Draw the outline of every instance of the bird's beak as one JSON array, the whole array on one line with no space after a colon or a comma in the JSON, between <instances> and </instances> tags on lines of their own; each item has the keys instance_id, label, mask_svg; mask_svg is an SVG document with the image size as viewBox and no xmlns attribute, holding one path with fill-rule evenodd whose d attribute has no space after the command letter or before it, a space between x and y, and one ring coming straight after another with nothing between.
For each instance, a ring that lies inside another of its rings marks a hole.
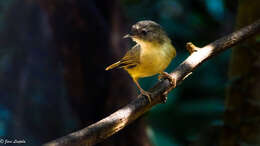
<instances>
[{"instance_id":1,"label":"bird's beak","mask_svg":"<svg viewBox=\"0 0 260 146\"><path fill-rule=\"evenodd\" d=\"M129 38L133 37L129 34L125 34L127 35L123 36L123 39L128 38Z\"/></svg>"}]
</instances>

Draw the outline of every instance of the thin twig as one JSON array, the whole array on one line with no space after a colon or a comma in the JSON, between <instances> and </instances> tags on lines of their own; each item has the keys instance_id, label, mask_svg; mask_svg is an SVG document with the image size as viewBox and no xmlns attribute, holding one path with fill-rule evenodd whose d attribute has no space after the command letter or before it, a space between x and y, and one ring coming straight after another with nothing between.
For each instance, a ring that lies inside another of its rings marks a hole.
<instances>
[{"instance_id":1,"label":"thin twig","mask_svg":"<svg viewBox=\"0 0 260 146\"><path fill-rule=\"evenodd\" d=\"M172 86L168 80L163 80L156 84L153 88L149 90L152 94L151 98L152 100L150 104L147 99L141 95L125 106L107 117L85 128L78 131L72 133L68 135L44 144L44 146L88 146L96 144L100 142L114 134L135 120L149 110L155 105L161 103L163 94L168 90L172 90ZM248 38L253 35L258 33L260 30L260 19L254 23L241 29L214 42L209 44L202 48L199 48L192 44L191 43L187 44L188 48L194 50L190 56L174 70L171 74L176 80L177 84L179 84L195 69L202 63L208 59L225 50Z\"/></svg>"}]
</instances>

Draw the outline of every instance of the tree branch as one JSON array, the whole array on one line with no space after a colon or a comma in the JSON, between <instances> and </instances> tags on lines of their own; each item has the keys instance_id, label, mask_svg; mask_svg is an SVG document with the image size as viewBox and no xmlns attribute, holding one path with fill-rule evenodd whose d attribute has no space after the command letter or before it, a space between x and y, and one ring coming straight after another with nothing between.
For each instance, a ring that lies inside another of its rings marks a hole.
<instances>
[{"instance_id":1,"label":"tree branch","mask_svg":"<svg viewBox=\"0 0 260 146\"><path fill-rule=\"evenodd\" d=\"M151 98L153 102L149 103L147 98L141 95L125 106L107 117L85 128L78 131L72 133L68 135L44 144L44 146L75 146L86 145L88 146L96 144L100 142L114 134L135 120L149 110L155 105L160 103L163 101L163 97L165 93L173 89L173 87L168 80L163 80L156 84L153 88L149 90L152 94ZM202 63L208 59L225 50L231 47L257 33L260 31L260 19L254 23L243 28L233 33L219 39L207 45L202 48L197 47L191 43L187 43L187 50L193 50L190 56L174 70L171 74L176 80L178 86L188 75Z\"/></svg>"}]
</instances>

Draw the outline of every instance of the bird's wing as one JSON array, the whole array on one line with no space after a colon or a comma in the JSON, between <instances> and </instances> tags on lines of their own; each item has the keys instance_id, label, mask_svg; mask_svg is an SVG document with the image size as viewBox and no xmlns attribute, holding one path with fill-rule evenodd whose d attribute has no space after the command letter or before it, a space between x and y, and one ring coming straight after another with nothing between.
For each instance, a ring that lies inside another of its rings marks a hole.
<instances>
[{"instance_id":1,"label":"bird's wing","mask_svg":"<svg viewBox=\"0 0 260 146\"><path fill-rule=\"evenodd\" d=\"M136 66L140 63L140 57L141 49L140 45L136 44L138 45L136 45L126 53L124 57L120 60L120 67L123 67L127 69L132 68Z\"/></svg>"},{"instance_id":2,"label":"bird's wing","mask_svg":"<svg viewBox=\"0 0 260 146\"><path fill-rule=\"evenodd\" d=\"M121 60L107 67L106 70L109 70L115 68L124 68L129 69L134 67L138 65L140 61L140 53L141 49L140 45L136 45L131 49L129 50Z\"/></svg>"}]
</instances>

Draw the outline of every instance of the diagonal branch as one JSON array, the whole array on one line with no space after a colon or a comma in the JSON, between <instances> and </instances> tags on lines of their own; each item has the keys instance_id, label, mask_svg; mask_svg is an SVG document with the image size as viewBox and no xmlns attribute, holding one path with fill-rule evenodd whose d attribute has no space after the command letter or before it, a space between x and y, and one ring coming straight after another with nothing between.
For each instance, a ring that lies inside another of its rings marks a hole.
<instances>
[{"instance_id":1,"label":"diagonal branch","mask_svg":"<svg viewBox=\"0 0 260 146\"><path fill-rule=\"evenodd\" d=\"M168 80L163 80L156 84L153 88L149 90L152 94L151 98L152 100L150 104L147 99L143 96L139 95L140 96L122 108L105 118L85 128L78 131L72 133L68 135L44 144L44 146L77 146L86 145L88 146L96 144L100 142L114 134L135 120L153 107L153 106L162 102L164 93L173 89L173 87ZM248 38L251 36L260 32L260 19L254 23L243 28L233 33L219 39L209 44L202 48L197 47L191 43L187 43L187 49L192 52L190 56L174 70L171 74L176 80L177 84L179 84L195 69L201 64L210 58L227 49Z\"/></svg>"}]
</instances>

